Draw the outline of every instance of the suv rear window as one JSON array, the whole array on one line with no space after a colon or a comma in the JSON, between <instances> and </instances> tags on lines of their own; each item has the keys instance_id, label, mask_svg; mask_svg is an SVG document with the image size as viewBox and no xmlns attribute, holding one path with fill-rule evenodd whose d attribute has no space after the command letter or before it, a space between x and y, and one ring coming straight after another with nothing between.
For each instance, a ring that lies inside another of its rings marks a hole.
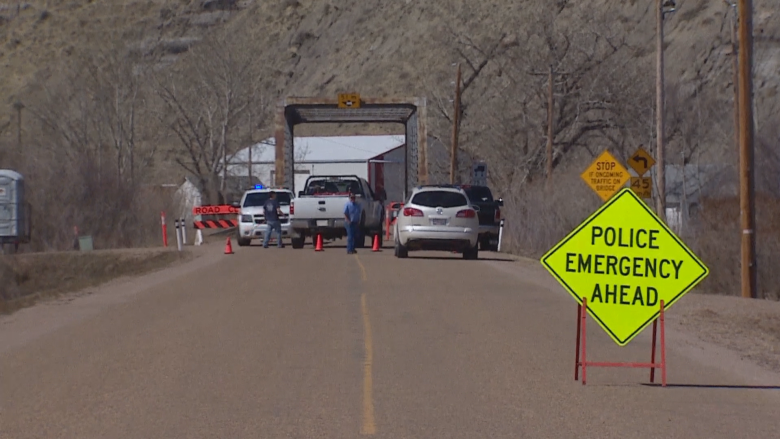
<instances>
[{"instance_id":1,"label":"suv rear window","mask_svg":"<svg viewBox=\"0 0 780 439\"><path fill-rule=\"evenodd\" d=\"M472 186L468 187L463 188L467 195L471 201L476 203L483 202L493 202L493 196L491 191L488 187L482 186Z\"/></svg>"},{"instance_id":2,"label":"suv rear window","mask_svg":"<svg viewBox=\"0 0 780 439\"><path fill-rule=\"evenodd\" d=\"M269 198L270 194L269 192L255 192L247 194L243 203L242 207L253 207L262 206L265 202ZM291 197L289 192L276 192L276 198L280 205L290 205Z\"/></svg>"},{"instance_id":3,"label":"suv rear window","mask_svg":"<svg viewBox=\"0 0 780 439\"><path fill-rule=\"evenodd\" d=\"M436 207L449 208L469 205L467 198L460 193L448 191L425 191L417 194L412 198L411 203L421 206L428 207Z\"/></svg>"}]
</instances>

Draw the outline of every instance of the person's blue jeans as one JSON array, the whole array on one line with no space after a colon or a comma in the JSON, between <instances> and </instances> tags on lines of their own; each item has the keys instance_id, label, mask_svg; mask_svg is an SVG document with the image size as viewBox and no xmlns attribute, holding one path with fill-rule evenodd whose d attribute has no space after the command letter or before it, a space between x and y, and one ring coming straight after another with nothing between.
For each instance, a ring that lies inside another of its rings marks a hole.
<instances>
[{"instance_id":1,"label":"person's blue jeans","mask_svg":"<svg viewBox=\"0 0 780 439\"><path fill-rule=\"evenodd\" d=\"M266 225L266 231L263 238L263 247L267 249L270 238L272 232L276 231L277 243L277 247L281 248L283 245L282 241L282 237L281 222L277 221L269 221Z\"/></svg>"},{"instance_id":2,"label":"person's blue jeans","mask_svg":"<svg viewBox=\"0 0 780 439\"><path fill-rule=\"evenodd\" d=\"M346 224L345 225L347 236L347 252L350 253L355 251L355 240L357 235L359 223L351 222Z\"/></svg>"}]
</instances>

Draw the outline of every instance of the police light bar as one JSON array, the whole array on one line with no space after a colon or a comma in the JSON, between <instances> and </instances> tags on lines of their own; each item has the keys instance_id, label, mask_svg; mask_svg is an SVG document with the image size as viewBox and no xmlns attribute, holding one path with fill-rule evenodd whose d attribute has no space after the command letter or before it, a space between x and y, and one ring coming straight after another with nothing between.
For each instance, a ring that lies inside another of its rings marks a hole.
<instances>
[{"instance_id":1,"label":"police light bar","mask_svg":"<svg viewBox=\"0 0 780 439\"><path fill-rule=\"evenodd\" d=\"M262 189L265 187L261 184L256 184L254 187L254 189Z\"/></svg>"}]
</instances>

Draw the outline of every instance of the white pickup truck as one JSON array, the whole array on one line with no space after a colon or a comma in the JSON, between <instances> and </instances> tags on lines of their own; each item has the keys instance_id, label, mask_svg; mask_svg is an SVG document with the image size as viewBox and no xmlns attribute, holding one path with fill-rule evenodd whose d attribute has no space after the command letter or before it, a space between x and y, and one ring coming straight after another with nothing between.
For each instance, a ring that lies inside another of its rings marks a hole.
<instances>
[{"instance_id":1,"label":"white pickup truck","mask_svg":"<svg viewBox=\"0 0 780 439\"><path fill-rule=\"evenodd\" d=\"M321 234L324 240L340 239L346 236L344 209L351 193L356 194L356 202L362 206L361 222L355 244L357 248L365 247L365 237L372 237L378 235L381 244L385 211L383 194L375 194L366 180L355 175L341 175L337 176L311 176L306 181L305 187L292 202L290 212L295 217L291 221L290 227L294 229L293 248L302 248L307 235L316 240L316 235Z\"/></svg>"}]
</instances>

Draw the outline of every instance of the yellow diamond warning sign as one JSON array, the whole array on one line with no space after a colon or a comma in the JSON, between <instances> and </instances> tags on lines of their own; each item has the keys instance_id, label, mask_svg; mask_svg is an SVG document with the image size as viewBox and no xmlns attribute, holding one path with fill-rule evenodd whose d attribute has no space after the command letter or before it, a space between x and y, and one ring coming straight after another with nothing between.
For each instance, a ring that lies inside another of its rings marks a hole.
<instances>
[{"instance_id":1,"label":"yellow diamond warning sign","mask_svg":"<svg viewBox=\"0 0 780 439\"><path fill-rule=\"evenodd\" d=\"M629 164L637 173L641 177L656 163L652 156L647 152L644 148L640 147L629 160Z\"/></svg>"},{"instance_id":2,"label":"yellow diamond warning sign","mask_svg":"<svg viewBox=\"0 0 780 439\"><path fill-rule=\"evenodd\" d=\"M667 309L708 275L709 270L630 188L624 188L541 258L542 265L557 279L580 305L586 297L590 314L618 345L625 346L659 315L661 299Z\"/></svg>"},{"instance_id":3,"label":"yellow diamond warning sign","mask_svg":"<svg viewBox=\"0 0 780 439\"><path fill-rule=\"evenodd\" d=\"M606 149L581 175L582 179L601 197L603 201L607 200L620 190L630 178L629 172Z\"/></svg>"}]
</instances>

